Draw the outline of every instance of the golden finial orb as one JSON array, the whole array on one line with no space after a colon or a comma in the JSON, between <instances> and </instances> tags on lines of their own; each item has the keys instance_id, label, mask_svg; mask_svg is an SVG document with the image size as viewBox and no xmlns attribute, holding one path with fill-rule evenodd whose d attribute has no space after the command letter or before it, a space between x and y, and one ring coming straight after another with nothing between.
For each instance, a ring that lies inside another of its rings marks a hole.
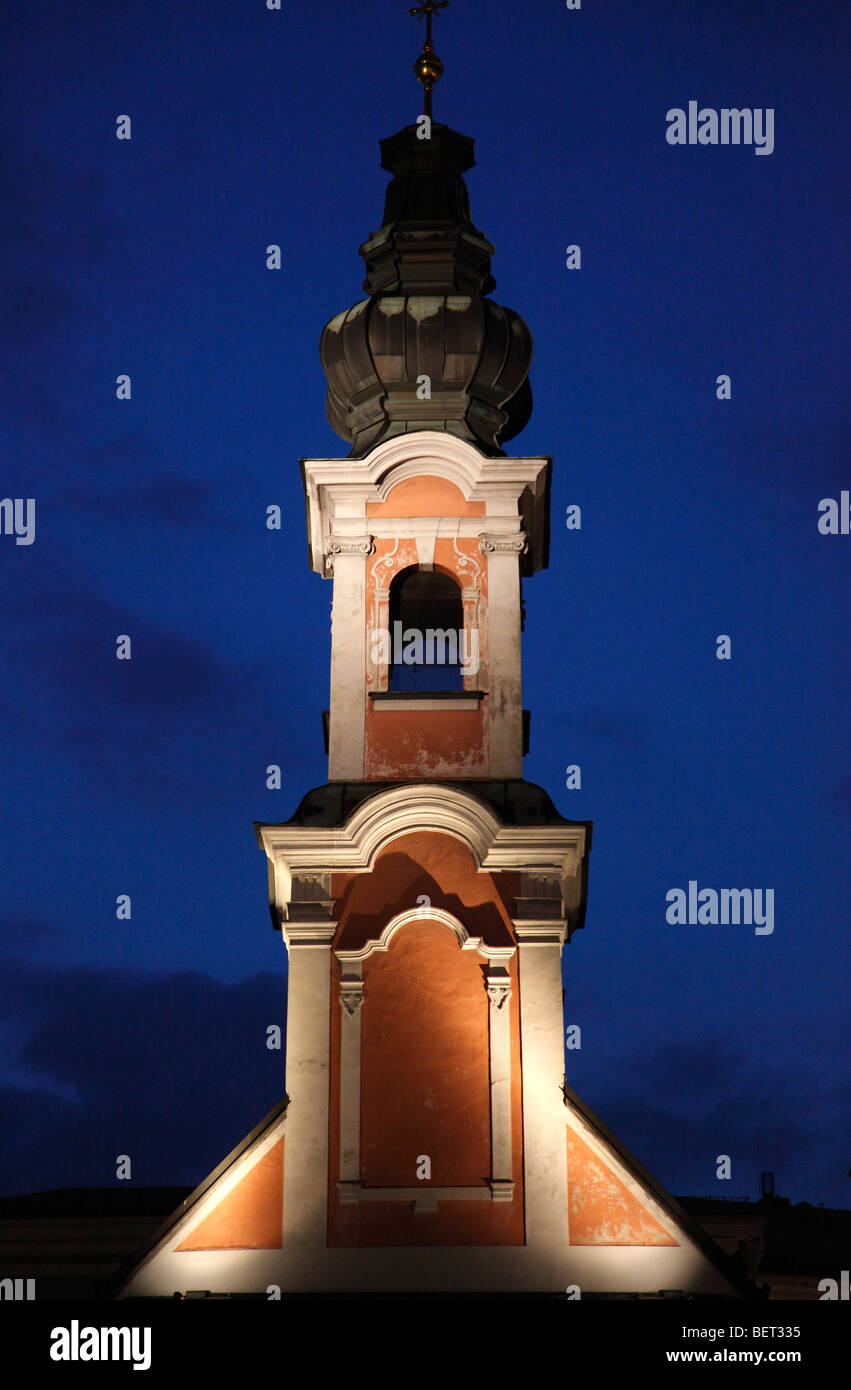
<instances>
[{"instance_id":1,"label":"golden finial orb","mask_svg":"<svg viewBox=\"0 0 851 1390\"><path fill-rule=\"evenodd\" d=\"M443 73L444 67L434 48L432 40L432 19L435 14L449 7L449 0L425 0L424 4L410 9L410 14L418 19L426 16L426 36L422 51L415 61L412 70L425 91L425 115L432 116L432 89Z\"/></svg>"}]
</instances>

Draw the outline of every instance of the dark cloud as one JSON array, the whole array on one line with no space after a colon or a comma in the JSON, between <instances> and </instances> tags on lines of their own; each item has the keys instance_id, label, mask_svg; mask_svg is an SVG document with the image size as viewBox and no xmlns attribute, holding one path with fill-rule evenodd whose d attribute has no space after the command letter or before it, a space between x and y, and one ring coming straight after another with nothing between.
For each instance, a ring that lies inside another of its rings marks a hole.
<instances>
[{"instance_id":1,"label":"dark cloud","mask_svg":"<svg viewBox=\"0 0 851 1390\"><path fill-rule=\"evenodd\" d=\"M256 528L243 517L233 502L252 485L245 473L231 472L213 477L189 476L183 459L179 467L144 430L127 430L79 453L73 470L78 481L55 498L55 509L70 508L89 514L86 524L106 522L139 525L162 522L181 525L203 524L207 528L231 532Z\"/></svg>"},{"instance_id":2,"label":"dark cloud","mask_svg":"<svg viewBox=\"0 0 851 1390\"><path fill-rule=\"evenodd\" d=\"M847 1101L840 1089L814 1084L812 1075L749 1056L722 1037L656 1047L623 1071L617 1085L605 1084L595 1098L583 1095L607 1125L673 1193L712 1196L757 1196L760 1170L776 1171L779 1194L842 1205L847 1199L841 1179L846 1163ZM732 1174L729 1181L716 1178L716 1158L723 1153L731 1156Z\"/></svg>"},{"instance_id":3,"label":"dark cloud","mask_svg":"<svg viewBox=\"0 0 851 1390\"><path fill-rule=\"evenodd\" d=\"M106 196L106 185L96 174L50 158L25 143L7 127L0 127L0 171L4 192L0 214L0 242L6 267L42 265L48 256L52 264L62 263L67 271L83 275L90 272L92 260L122 262L122 245L129 227L116 216L106 217L99 208ZM77 253L82 246L85 259Z\"/></svg>"},{"instance_id":4,"label":"dark cloud","mask_svg":"<svg viewBox=\"0 0 851 1390\"><path fill-rule=\"evenodd\" d=\"M170 465L152 437L142 430L129 429L95 444L91 444L77 458L76 471L95 477L100 485L118 477L124 483L144 485L156 471L168 471ZM94 503L100 494L90 487L82 487L66 495L73 497L78 494L88 503Z\"/></svg>"},{"instance_id":5,"label":"dark cloud","mask_svg":"<svg viewBox=\"0 0 851 1390\"><path fill-rule=\"evenodd\" d=\"M156 479L141 487L124 489L112 495L81 487L72 489L61 498L60 503L85 507L108 521L145 518L158 518L182 524L196 522L206 516L210 502L221 493L222 486L218 481L193 479L173 474Z\"/></svg>"},{"instance_id":6,"label":"dark cloud","mask_svg":"<svg viewBox=\"0 0 851 1390\"><path fill-rule=\"evenodd\" d=\"M70 712L82 705L87 712L96 707L112 718L123 711L147 716L156 732L156 719L212 708L220 712L229 705L233 694L228 675L209 649L197 641L156 628L151 622L91 594L44 589L28 593L16 605L22 619L36 620L43 630L39 638L27 637L19 648L33 674L60 694ZM131 637L131 660L117 660L116 641L119 636ZM33 623L25 622L23 626L28 633Z\"/></svg>"},{"instance_id":7,"label":"dark cloud","mask_svg":"<svg viewBox=\"0 0 851 1390\"><path fill-rule=\"evenodd\" d=\"M98 174L49 158L7 128L0 128L0 252L3 280L0 290L0 353L4 353L4 369L0 374L0 399L11 421L42 433L58 433L65 441L76 427L75 413L62 387L70 360L63 353L63 333L88 325L91 332L99 333L103 322L92 323L92 305L98 294L97 278L100 267L108 267L112 279L125 268L128 244L138 235L134 226L115 214L105 182Z\"/></svg>"},{"instance_id":8,"label":"dark cloud","mask_svg":"<svg viewBox=\"0 0 851 1390\"><path fill-rule=\"evenodd\" d=\"M284 980L266 972L234 985L221 984L198 972L147 976L128 971L73 968L63 970L39 969L6 959L3 964L0 1000L5 1014L20 1015L22 1001L38 999L37 1018L17 1057L8 1060L5 1078L0 1076L0 1193L77 1185L108 1185L115 1180L115 1159L120 1152L131 1155L134 1180L142 1184L197 1183L283 1094L282 1052L266 1048L266 1028L273 1024L283 1025Z\"/></svg>"},{"instance_id":9,"label":"dark cloud","mask_svg":"<svg viewBox=\"0 0 851 1390\"><path fill-rule=\"evenodd\" d=\"M609 742L624 748L640 748L645 746L648 740L646 728L638 716L627 710L611 710L595 707L567 719L566 724L582 734Z\"/></svg>"}]
</instances>

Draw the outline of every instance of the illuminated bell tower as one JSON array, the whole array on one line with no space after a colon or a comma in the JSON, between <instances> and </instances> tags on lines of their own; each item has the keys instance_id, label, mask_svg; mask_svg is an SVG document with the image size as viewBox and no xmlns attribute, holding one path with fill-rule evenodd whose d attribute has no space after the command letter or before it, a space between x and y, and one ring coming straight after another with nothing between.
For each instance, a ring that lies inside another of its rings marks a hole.
<instances>
[{"instance_id":1,"label":"illuminated bell tower","mask_svg":"<svg viewBox=\"0 0 851 1390\"><path fill-rule=\"evenodd\" d=\"M303 461L312 568L334 580L328 775L332 781L522 777L523 739L520 655L520 579L546 564L548 459L505 459L500 444L523 428L532 407L527 377L532 339L520 316L489 299L491 246L471 222L463 173L473 165L472 140L434 123L426 140L415 125L382 142L382 166L391 172L383 225L362 247L369 297L336 316L323 331L320 352L328 380L328 421L352 446L350 458ZM427 631L453 633L455 642L429 651ZM432 663L415 662L418 633Z\"/></svg>"},{"instance_id":2,"label":"illuminated bell tower","mask_svg":"<svg viewBox=\"0 0 851 1390\"><path fill-rule=\"evenodd\" d=\"M561 949L584 918L590 823L566 821L544 790L521 779L525 732L521 685L521 581L547 565L550 459L506 456L503 447L529 420L531 337L521 317L491 300L490 245L471 220L464 173L474 165L472 140L431 120L431 86L442 69L431 43L431 15L445 4L425 4L428 38L415 68L426 89L425 115L381 144L382 166L391 174L382 226L362 245L366 297L328 322L320 340L330 423L351 447L347 457L302 460L311 568L334 585L326 784L307 793L288 822L254 827L267 859L271 915L288 953L286 1098L190 1198L126 1285L131 1294L194 1289L251 1292L476 1292L730 1288L665 1195L564 1086Z\"/></svg>"},{"instance_id":3,"label":"illuminated bell tower","mask_svg":"<svg viewBox=\"0 0 851 1390\"><path fill-rule=\"evenodd\" d=\"M353 1278L394 1288L403 1266L412 1288L432 1288L440 1261L424 1258L424 1246L464 1249L468 1271L454 1270L462 1288L494 1278L493 1245L528 1254L567 1242L560 951L570 928L581 924L587 827L560 817L544 792L522 781L521 580L547 564L549 459L506 457L502 445L521 430L530 416L531 335L520 316L490 299L492 247L472 221L464 175L474 165L472 140L430 119L430 100L422 120L381 142L382 165L390 174L382 226L359 248L366 265L365 298L332 318L320 338L330 424L352 446L348 458L303 460L311 565L334 583L327 784L306 796L292 822L257 829L269 860L272 909L289 951L284 1241L303 1245L306 1257L346 1250Z\"/></svg>"}]
</instances>

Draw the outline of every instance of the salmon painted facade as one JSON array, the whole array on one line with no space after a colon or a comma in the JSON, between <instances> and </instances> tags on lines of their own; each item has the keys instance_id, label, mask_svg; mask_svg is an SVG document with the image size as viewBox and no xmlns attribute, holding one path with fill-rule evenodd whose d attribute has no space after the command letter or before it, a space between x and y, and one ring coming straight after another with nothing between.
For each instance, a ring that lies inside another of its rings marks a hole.
<instances>
[{"instance_id":1,"label":"salmon painted facade","mask_svg":"<svg viewBox=\"0 0 851 1390\"><path fill-rule=\"evenodd\" d=\"M352 445L348 457L302 460L311 567L334 587L326 785L308 792L289 821L255 827L268 867L271 914L288 954L286 1097L168 1222L123 1281L123 1297L204 1290L276 1297L292 1292L657 1294L664 1289L726 1297L749 1296L734 1267L564 1084L563 947L584 923L591 824L563 818L543 789L522 780L526 731L521 678L521 585L548 564L550 459L506 456L503 447L529 420L531 337L520 316L489 299L491 246L471 221L463 174L473 163L471 140L435 122L424 140L420 123L382 142L382 164L391 174L382 227L363 244L368 297L330 321L321 338L331 424Z\"/></svg>"}]
</instances>

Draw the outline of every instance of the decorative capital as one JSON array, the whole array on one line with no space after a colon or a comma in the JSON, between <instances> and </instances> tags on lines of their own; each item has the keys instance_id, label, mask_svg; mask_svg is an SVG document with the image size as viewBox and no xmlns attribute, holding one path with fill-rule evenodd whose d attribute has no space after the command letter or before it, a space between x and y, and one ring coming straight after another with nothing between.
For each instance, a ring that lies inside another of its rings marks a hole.
<instances>
[{"instance_id":1,"label":"decorative capital","mask_svg":"<svg viewBox=\"0 0 851 1390\"><path fill-rule=\"evenodd\" d=\"M482 553L515 553L519 555L527 551L528 539L525 531L511 534L498 533L494 534L481 533L480 538L480 549Z\"/></svg>"},{"instance_id":2,"label":"decorative capital","mask_svg":"<svg viewBox=\"0 0 851 1390\"><path fill-rule=\"evenodd\" d=\"M374 552L373 538L370 534L357 537L331 537L326 544L325 555L325 565L326 571L333 571L335 559L339 555L361 555L366 556Z\"/></svg>"},{"instance_id":3,"label":"decorative capital","mask_svg":"<svg viewBox=\"0 0 851 1390\"><path fill-rule=\"evenodd\" d=\"M363 981L359 979L343 979L340 988L340 1003L346 1016L353 1019L363 1005Z\"/></svg>"},{"instance_id":4,"label":"decorative capital","mask_svg":"<svg viewBox=\"0 0 851 1390\"><path fill-rule=\"evenodd\" d=\"M506 1001L510 999L512 994L511 981L508 969L504 966L497 965L489 971L486 978L487 994L491 1004L498 1010L502 1009Z\"/></svg>"}]
</instances>

